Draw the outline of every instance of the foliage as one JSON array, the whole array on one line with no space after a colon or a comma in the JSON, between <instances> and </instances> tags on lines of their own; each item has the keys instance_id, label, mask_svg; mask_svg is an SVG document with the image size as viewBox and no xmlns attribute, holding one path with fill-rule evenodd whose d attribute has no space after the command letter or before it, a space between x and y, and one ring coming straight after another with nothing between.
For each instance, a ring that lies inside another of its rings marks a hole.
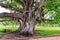
<instances>
[{"instance_id":1,"label":"foliage","mask_svg":"<svg viewBox=\"0 0 60 40\"><path fill-rule=\"evenodd\" d=\"M54 19L57 21L60 21L60 0L45 0L44 8L44 12L45 14L48 13L48 12L53 10L54 12L55 10L55 17L54 15L50 16L55 18ZM51 12L51 14L52 14L52 13Z\"/></svg>"},{"instance_id":2,"label":"foliage","mask_svg":"<svg viewBox=\"0 0 60 40\"><path fill-rule=\"evenodd\" d=\"M60 0L46 0L45 3L44 7L48 10L56 10L59 6L60 8Z\"/></svg>"},{"instance_id":3,"label":"foliage","mask_svg":"<svg viewBox=\"0 0 60 40\"><path fill-rule=\"evenodd\" d=\"M8 17L2 17L4 18L0 18L0 19L2 22L0 24L5 26L10 25L18 25L18 24L17 20L16 23L14 20L10 19L6 18Z\"/></svg>"}]
</instances>

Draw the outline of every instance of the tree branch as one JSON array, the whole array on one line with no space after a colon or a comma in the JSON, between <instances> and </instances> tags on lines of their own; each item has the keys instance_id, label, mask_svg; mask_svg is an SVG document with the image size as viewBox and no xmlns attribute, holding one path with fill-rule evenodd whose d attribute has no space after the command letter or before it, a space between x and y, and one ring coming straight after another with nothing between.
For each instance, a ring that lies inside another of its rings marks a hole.
<instances>
[{"instance_id":1,"label":"tree branch","mask_svg":"<svg viewBox=\"0 0 60 40\"><path fill-rule=\"evenodd\" d=\"M34 9L31 11L35 11L43 6L45 0L40 0L40 2L34 2L36 3Z\"/></svg>"},{"instance_id":2,"label":"tree branch","mask_svg":"<svg viewBox=\"0 0 60 40\"><path fill-rule=\"evenodd\" d=\"M1 3L0 2L0 6L4 7L8 9L13 10L19 12L23 12L23 11L22 7L21 9L17 8L15 8L12 6L7 4Z\"/></svg>"},{"instance_id":3,"label":"tree branch","mask_svg":"<svg viewBox=\"0 0 60 40\"><path fill-rule=\"evenodd\" d=\"M20 19L23 21L23 16L22 18L23 15L22 14L12 13L0 13L0 18L5 17L11 18Z\"/></svg>"}]
</instances>

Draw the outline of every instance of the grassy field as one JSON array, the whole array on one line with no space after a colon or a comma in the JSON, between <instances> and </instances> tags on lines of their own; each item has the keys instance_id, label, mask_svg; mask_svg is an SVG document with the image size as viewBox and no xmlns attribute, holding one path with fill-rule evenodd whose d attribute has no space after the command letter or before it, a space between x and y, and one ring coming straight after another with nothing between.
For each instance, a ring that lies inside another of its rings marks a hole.
<instances>
[{"instance_id":1,"label":"grassy field","mask_svg":"<svg viewBox=\"0 0 60 40\"><path fill-rule=\"evenodd\" d=\"M40 24L37 24L35 30L38 34L43 35L48 35L55 34L59 34L60 32L60 28L58 24L51 24L44 23ZM0 25L0 34L2 34L2 30L3 32L6 28L7 30L16 31L18 29L18 25L11 25L3 26L5 25Z\"/></svg>"},{"instance_id":2,"label":"grassy field","mask_svg":"<svg viewBox=\"0 0 60 40\"><path fill-rule=\"evenodd\" d=\"M36 27L35 29L38 34L43 35L48 35L55 34L59 34L60 32L60 27Z\"/></svg>"},{"instance_id":3,"label":"grassy field","mask_svg":"<svg viewBox=\"0 0 60 40\"><path fill-rule=\"evenodd\" d=\"M48 22L45 23L37 24L35 29L37 33L39 33L41 35L47 35L56 34L60 34L60 24L55 24L47 23Z\"/></svg>"}]
</instances>

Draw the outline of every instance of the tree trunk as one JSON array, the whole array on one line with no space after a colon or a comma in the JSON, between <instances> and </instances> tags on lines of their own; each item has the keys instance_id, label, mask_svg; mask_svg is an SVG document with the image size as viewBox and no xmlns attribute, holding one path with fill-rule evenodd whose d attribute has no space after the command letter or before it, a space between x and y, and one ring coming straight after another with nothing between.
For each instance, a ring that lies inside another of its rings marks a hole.
<instances>
[{"instance_id":1,"label":"tree trunk","mask_svg":"<svg viewBox=\"0 0 60 40\"><path fill-rule=\"evenodd\" d=\"M29 21L29 20L24 22L20 20L19 19L20 23L20 26L18 30L19 33L23 35L28 35L26 36L31 35L33 35L34 31L34 27L35 28L33 23L31 22L33 21Z\"/></svg>"}]
</instances>

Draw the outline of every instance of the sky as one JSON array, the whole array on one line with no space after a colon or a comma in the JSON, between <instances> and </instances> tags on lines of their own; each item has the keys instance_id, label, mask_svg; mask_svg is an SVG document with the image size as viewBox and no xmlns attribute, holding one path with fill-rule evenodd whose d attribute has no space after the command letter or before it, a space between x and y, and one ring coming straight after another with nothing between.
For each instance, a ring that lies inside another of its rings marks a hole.
<instances>
[{"instance_id":1,"label":"sky","mask_svg":"<svg viewBox=\"0 0 60 40\"><path fill-rule=\"evenodd\" d=\"M0 13L1 13L5 12L10 13L10 10L0 6Z\"/></svg>"}]
</instances>

